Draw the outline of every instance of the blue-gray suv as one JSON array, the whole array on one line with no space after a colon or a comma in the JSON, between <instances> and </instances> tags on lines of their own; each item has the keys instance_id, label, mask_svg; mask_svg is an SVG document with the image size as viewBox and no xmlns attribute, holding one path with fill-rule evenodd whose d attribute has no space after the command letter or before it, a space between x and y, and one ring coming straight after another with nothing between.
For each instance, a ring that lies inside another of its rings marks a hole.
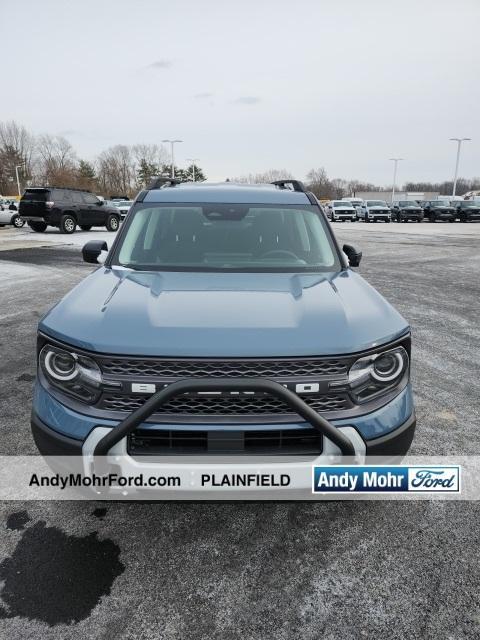
<instances>
[{"instance_id":1,"label":"blue-gray suv","mask_svg":"<svg viewBox=\"0 0 480 640\"><path fill-rule=\"evenodd\" d=\"M51 309L39 323L37 375L31 425L38 448L45 455L113 456L123 472L151 464L151 456L160 457L155 470L181 458L185 474L204 458L223 454L246 469L255 468L255 456L261 454L287 470L299 463L329 461L332 455L398 457L408 452L416 426L410 379L410 327L401 315L351 267L358 266L362 255L349 244L340 249L319 201L296 180L263 185L179 183L159 178L138 195L109 252L103 241L90 241L83 249L84 260L101 265Z\"/></svg>"}]
</instances>

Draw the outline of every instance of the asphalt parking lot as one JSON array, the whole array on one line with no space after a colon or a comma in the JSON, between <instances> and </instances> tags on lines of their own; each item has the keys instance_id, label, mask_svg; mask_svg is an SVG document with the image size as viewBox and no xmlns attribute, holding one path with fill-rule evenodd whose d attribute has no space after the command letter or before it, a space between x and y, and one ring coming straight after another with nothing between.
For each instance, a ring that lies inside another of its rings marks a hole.
<instances>
[{"instance_id":1,"label":"asphalt parking lot","mask_svg":"<svg viewBox=\"0 0 480 640\"><path fill-rule=\"evenodd\" d=\"M226 504L1 503L0 526L0 638L135 638L244 640L382 637L391 638L472 638L480 636L479 504L463 502L355 502L332 503ZM392 302L413 326L413 377L418 423L412 454L480 454L479 415L479 252L480 224L345 225L335 224L339 239L359 246L364 255L360 272ZM28 426L35 367L34 356L36 323L43 313L92 269L81 261L79 246L87 238L112 238L112 233L94 232L63 236L0 229L0 455L36 453Z\"/></svg>"}]
</instances>

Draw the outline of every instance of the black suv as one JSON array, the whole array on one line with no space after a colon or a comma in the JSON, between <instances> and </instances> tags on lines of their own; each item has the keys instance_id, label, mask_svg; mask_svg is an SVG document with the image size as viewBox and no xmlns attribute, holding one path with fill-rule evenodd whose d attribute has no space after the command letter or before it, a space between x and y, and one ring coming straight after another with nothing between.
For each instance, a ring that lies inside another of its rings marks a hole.
<instances>
[{"instance_id":1,"label":"black suv","mask_svg":"<svg viewBox=\"0 0 480 640\"><path fill-rule=\"evenodd\" d=\"M450 203L448 200L433 200L431 201L424 201L420 202L420 205L423 209L425 218L426 218L431 222L436 222L437 220L454 222L456 218L456 210Z\"/></svg>"},{"instance_id":2,"label":"black suv","mask_svg":"<svg viewBox=\"0 0 480 640\"><path fill-rule=\"evenodd\" d=\"M456 209L456 215L460 220L462 222L466 222L476 220L480 220L480 203L473 201L460 201L455 203Z\"/></svg>"},{"instance_id":3,"label":"black suv","mask_svg":"<svg viewBox=\"0 0 480 640\"><path fill-rule=\"evenodd\" d=\"M101 200L93 194L87 191L74 189L47 187L26 188L20 201L19 212L21 220L26 221L33 231L44 232L48 226L58 227L62 233L72 234L78 225L84 231L88 231L94 226L105 226L108 231L117 231L120 223L120 213L116 208L108 206Z\"/></svg>"}]
</instances>

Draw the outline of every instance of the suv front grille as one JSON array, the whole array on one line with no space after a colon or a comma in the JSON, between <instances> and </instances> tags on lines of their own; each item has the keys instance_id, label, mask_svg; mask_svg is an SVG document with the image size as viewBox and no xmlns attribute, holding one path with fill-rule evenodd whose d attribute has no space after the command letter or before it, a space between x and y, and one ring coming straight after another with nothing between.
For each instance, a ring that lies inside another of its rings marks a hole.
<instances>
[{"instance_id":1,"label":"suv front grille","mask_svg":"<svg viewBox=\"0 0 480 640\"><path fill-rule=\"evenodd\" d=\"M291 414L293 410L280 400L266 394L211 396L191 394L182 394L160 407L157 414L208 415L250 415L273 414ZM311 408L318 412L340 411L350 407L351 403L345 395L333 394L309 394L301 397ZM101 408L113 411L120 411L129 412L142 406L149 396L135 395L105 394L101 402Z\"/></svg>"},{"instance_id":2,"label":"suv front grille","mask_svg":"<svg viewBox=\"0 0 480 640\"><path fill-rule=\"evenodd\" d=\"M349 364L344 360L336 359L301 359L267 360L243 359L220 360L210 359L201 360L145 359L136 359L110 358L104 357L98 360L104 373L110 376L119 376L131 378L145 377L152 378L177 378L175 379L202 377L255 377L276 378L287 377L292 378L335 376L346 375Z\"/></svg>"}]
</instances>

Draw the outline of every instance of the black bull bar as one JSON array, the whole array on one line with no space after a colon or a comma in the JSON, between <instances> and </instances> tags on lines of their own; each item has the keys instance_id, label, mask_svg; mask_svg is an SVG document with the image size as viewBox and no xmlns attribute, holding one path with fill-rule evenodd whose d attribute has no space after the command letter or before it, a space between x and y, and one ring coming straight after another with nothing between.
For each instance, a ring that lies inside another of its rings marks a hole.
<instances>
[{"instance_id":1,"label":"black bull bar","mask_svg":"<svg viewBox=\"0 0 480 640\"><path fill-rule=\"evenodd\" d=\"M355 456L356 452L354 446L348 437L309 406L296 394L277 382L268 379L256 378L231 378L225 379L197 378L176 381L153 394L142 406L132 412L97 443L94 452L94 457L106 456L111 448L127 435L131 433L144 421L175 396L190 392L213 392L217 391L244 392L263 392L278 398L285 403L321 434L335 444L345 456Z\"/></svg>"}]
</instances>

